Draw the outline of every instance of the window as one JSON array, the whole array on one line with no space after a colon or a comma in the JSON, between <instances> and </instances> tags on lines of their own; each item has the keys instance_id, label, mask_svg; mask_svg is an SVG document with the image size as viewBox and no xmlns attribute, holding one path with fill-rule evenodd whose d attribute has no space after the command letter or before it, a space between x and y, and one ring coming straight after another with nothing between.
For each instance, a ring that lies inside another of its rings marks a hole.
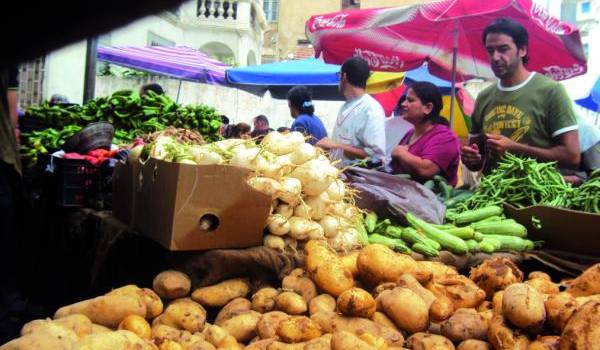
<instances>
[{"instance_id":1,"label":"window","mask_svg":"<svg viewBox=\"0 0 600 350\"><path fill-rule=\"evenodd\" d=\"M581 2L580 5L581 13L584 14L589 14L591 10L591 2L589 1L583 1L585 2Z\"/></svg>"},{"instance_id":2,"label":"window","mask_svg":"<svg viewBox=\"0 0 600 350\"><path fill-rule=\"evenodd\" d=\"M343 10L348 9L359 8L360 6L360 1L358 0L342 0L341 5L341 6Z\"/></svg>"},{"instance_id":3,"label":"window","mask_svg":"<svg viewBox=\"0 0 600 350\"><path fill-rule=\"evenodd\" d=\"M151 32L148 32L148 46L175 46L175 42L155 34Z\"/></svg>"},{"instance_id":4,"label":"window","mask_svg":"<svg viewBox=\"0 0 600 350\"><path fill-rule=\"evenodd\" d=\"M589 58L589 43L584 43L583 46L584 51L586 58Z\"/></svg>"},{"instance_id":5,"label":"window","mask_svg":"<svg viewBox=\"0 0 600 350\"><path fill-rule=\"evenodd\" d=\"M270 21L277 21L278 19L278 6L279 0L264 0L263 3L263 9L267 20Z\"/></svg>"}]
</instances>

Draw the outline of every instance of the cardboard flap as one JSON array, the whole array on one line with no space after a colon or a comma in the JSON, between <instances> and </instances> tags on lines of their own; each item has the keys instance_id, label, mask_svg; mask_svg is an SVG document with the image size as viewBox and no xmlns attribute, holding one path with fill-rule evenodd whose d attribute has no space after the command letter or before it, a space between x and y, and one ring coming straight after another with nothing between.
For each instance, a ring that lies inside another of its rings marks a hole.
<instances>
[{"instance_id":1,"label":"cardboard flap","mask_svg":"<svg viewBox=\"0 0 600 350\"><path fill-rule=\"evenodd\" d=\"M271 197L255 190L246 183L251 170L239 167L224 165L201 165L197 166L181 164L179 172L179 190L176 197L174 219L178 223L174 230L172 246L176 249L197 245L201 241L203 246L214 248L222 247L224 240L230 241L229 247L244 247L262 244L263 230L269 213L271 202ZM203 224L211 228L202 227Z\"/></svg>"},{"instance_id":2,"label":"cardboard flap","mask_svg":"<svg viewBox=\"0 0 600 350\"><path fill-rule=\"evenodd\" d=\"M600 214L595 214L571 210L545 206L533 206L521 209L518 209L508 204L505 204L505 211L507 216L514 219L527 228L528 232L528 238L534 240L540 240L544 241L543 247L548 248L575 253L594 256L600 255ZM535 228L532 223L532 217L539 219L541 223L541 229Z\"/></svg>"}]
</instances>

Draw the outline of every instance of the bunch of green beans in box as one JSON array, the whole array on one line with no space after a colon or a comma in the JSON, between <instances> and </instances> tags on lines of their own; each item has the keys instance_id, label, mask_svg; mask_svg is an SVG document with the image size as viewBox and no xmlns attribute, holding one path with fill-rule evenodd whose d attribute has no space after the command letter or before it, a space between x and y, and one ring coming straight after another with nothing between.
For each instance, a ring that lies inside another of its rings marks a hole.
<instances>
[{"instance_id":1,"label":"bunch of green beans in box","mask_svg":"<svg viewBox=\"0 0 600 350\"><path fill-rule=\"evenodd\" d=\"M416 252L428 257L437 257L442 249L457 254L475 253L479 252L492 253L499 251L514 251L521 252L533 249L536 244L527 238L527 228L511 219L506 219L503 215L503 208L495 205L482 208L451 215L448 223L442 225L429 223L409 213L405 214L408 227L393 224L389 219L380 220L375 213L370 212L365 215L364 221L364 231L368 238L368 244L382 244L402 253L409 254Z\"/></svg>"},{"instance_id":2,"label":"bunch of green beans in box","mask_svg":"<svg viewBox=\"0 0 600 350\"><path fill-rule=\"evenodd\" d=\"M510 204L518 208L522 208L534 205L541 205L579 210L596 213L600 213L600 174L597 170L580 188L574 188L566 182L557 169L556 162L539 162L532 158L526 158L507 153L490 174L483 177L479 185L470 198L448 212L453 213L495 205Z\"/></svg>"}]
</instances>

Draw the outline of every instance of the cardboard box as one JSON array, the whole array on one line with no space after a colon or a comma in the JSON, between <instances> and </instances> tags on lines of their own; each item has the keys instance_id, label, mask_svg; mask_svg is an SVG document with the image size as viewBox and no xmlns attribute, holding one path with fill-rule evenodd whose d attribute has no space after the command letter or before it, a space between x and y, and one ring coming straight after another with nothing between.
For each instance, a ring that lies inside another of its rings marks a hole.
<instances>
[{"instance_id":1,"label":"cardboard box","mask_svg":"<svg viewBox=\"0 0 600 350\"><path fill-rule=\"evenodd\" d=\"M137 162L128 162L126 163L120 162L115 165L112 178L113 188L113 215L118 219L127 225L132 226L134 222L135 212L135 196L139 181L139 172L141 168L141 163Z\"/></svg>"},{"instance_id":2,"label":"cardboard box","mask_svg":"<svg viewBox=\"0 0 600 350\"><path fill-rule=\"evenodd\" d=\"M246 183L250 170L238 167L225 165L188 165L151 159L141 166L136 190L134 210L134 226L137 231L153 239L172 251L216 249L221 248L244 248L263 244L263 230L270 211L271 197L253 189Z\"/></svg>"},{"instance_id":3,"label":"cardboard box","mask_svg":"<svg viewBox=\"0 0 600 350\"><path fill-rule=\"evenodd\" d=\"M600 214L595 214L571 210L545 206L533 206L521 209L518 209L508 204L505 204L505 212L507 216L514 219L528 228L528 238L534 240L540 240L544 242L542 247L579 254L595 256L600 256ZM532 216L538 218L542 224L540 230L534 227L531 220Z\"/></svg>"}]
</instances>

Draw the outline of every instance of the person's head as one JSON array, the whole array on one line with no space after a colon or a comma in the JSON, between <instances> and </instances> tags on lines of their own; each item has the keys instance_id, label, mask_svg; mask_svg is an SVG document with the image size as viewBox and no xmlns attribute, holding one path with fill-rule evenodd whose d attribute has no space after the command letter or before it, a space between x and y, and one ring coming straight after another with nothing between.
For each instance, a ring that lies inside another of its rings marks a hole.
<instances>
[{"instance_id":1,"label":"person's head","mask_svg":"<svg viewBox=\"0 0 600 350\"><path fill-rule=\"evenodd\" d=\"M250 138L250 134L251 128L249 124L241 122L237 124L233 127L232 138L239 138L246 139Z\"/></svg>"},{"instance_id":2,"label":"person's head","mask_svg":"<svg viewBox=\"0 0 600 350\"><path fill-rule=\"evenodd\" d=\"M404 110L402 106L404 102L406 99L406 93L404 93L399 99L394 109L394 113L396 117L403 117L406 111Z\"/></svg>"},{"instance_id":3,"label":"person's head","mask_svg":"<svg viewBox=\"0 0 600 350\"><path fill-rule=\"evenodd\" d=\"M498 78L503 79L511 77L519 69L528 63L528 34L525 28L520 24L512 19L504 18L500 18L488 25L484 30L482 37L483 44L488 55L493 72Z\"/></svg>"},{"instance_id":4,"label":"person's head","mask_svg":"<svg viewBox=\"0 0 600 350\"><path fill-rule=\"evenodd\" d=\"M148 91L152 91L158 95L162 95L164 94L164 90L163 89L159 84L155 83L144 84L140 89L140 95L146 95Z\"/></svg>"},{"instance_id":5,"label":"person's head","mask_svg":"<svg viewBox=\"0 0 600 350\"><path fill-rule=\"evenodd\" d=\"M53 94L50 99L49 102L51 104L62 104L69 103L68 99L66 96L59 94Z\"/></svg>"},{"instance_id":6,"label":"person's head","mask_svg":"<svg viewBox=\"0 0 600 350\"><path fill-rule=\"evenodd\" d=\"M359 57L355 56L345 61L342 66L340 71L339 82L339 86L340 92L344 93L344 92L348 87L352 87L362 89L366 88L367 81L370 75L370 69L367 62L363 59Z\"/></svg>"},{"instance_id":7,"label":"person's head","mask_svg":"<svg viewBox=\"0 0 600 350\"><path fill-rule=\"evenodd\" d=\"M314 108L312 100L311 94L308 88L304 86L296 86L289 90L287 94L288 105L290 109L291 116L295 118L300 115L305 114L310 115L314 115Z\"/></svg>"},{"instance_id":8,"label":"person's head","mask_svg":"<svg viewBox=\"0 0 600 350\"><path fill-rule=\"evenodd\" d=\"M439 115L443 107L443 102L441 93L437 86L428 82L416 82L410 86L406 95L406 99L402 105L403 114L405 119L412 124L416 125L425 123L449 125L448 121Z\"/></svg>"},{"instance_id":9,"label":"person's head","mask_svg":"<svg viewBox=\"0 0 600 350\"><path fill-rule=\"evenodd\" d=\"M255 117L253 121L254 126L254 130L265 130L269 129L269 122L268 118L264 115L259 115Z\"/></svg>"},{"instance_id":10,"label":"person's head","mask_svg":"<svg viewBox=\"0 0 600 350\"><path fill-rule=\"evenodd\" d=\"M228 125L230 122L229 118L225 115L221 115L220 118L223 125Z\"/></svg>"}]
</instances>

